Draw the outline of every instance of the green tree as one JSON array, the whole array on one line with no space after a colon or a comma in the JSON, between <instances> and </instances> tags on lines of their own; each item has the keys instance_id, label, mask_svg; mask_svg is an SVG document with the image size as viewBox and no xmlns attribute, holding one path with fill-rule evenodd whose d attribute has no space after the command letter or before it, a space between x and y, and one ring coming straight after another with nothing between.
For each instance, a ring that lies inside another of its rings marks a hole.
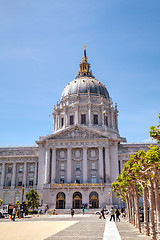
<instances>
[{"instance_id":1,"label":"green tree","mask_svg":"<svg viewBox=\"0 0 160 240\"><path fill-rule=\"evenodd\" d=\"M160 143L160 113L158 116L159 120L159 124L156 128L156 126L152 126L150 129L150 137L151 137L157 140L158 143Z\"/></svg>"},{"instance_id":2,"label":"green tree","mask_svg":"<svg viewBox=\"0 0 160 240\"><path fill-rule=\"evenodd\" d=\"M2 205L3 201L4 200L0 199L0 207Z\"/></svg>"},{"instance_id":3,"label":"green tree","mask_svg":"<svg viewBox=\"0 0 160 240\"><path fill-rule=\"evenodd\" d=\"M33 210L39 206L39 195L36 190L32 189L30 191L26 193L25 197L26 197L28 203L28 207L32 208L33 211L35 211Z\"/></svg>"}]
</instances>

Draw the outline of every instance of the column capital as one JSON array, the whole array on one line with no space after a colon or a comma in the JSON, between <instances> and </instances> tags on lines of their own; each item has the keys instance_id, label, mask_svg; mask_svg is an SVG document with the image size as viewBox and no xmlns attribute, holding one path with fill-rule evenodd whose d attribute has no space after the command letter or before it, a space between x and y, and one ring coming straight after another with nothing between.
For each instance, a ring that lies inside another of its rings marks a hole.
<instances>
[{"instance_id":1,"label":"column capital","mask_svg":"<svg viewBox=\"0 0 160 240\"><path fill-rule=\"evenodd\" d=\"M103 149L103 146L98 146L98 149Z\"/></svg>"},{"instance_id":2,"label":"column capital","mask_svg":"<svg viewBox=\"0 0 160 240\"><path fill-rule=\"evenodd\" d=\"M89 146L83 146L82 149L86 149L87 151L88 147Z\"/></svg>"},{"instance_id":3,"label":"column capital","mask_svg":"<svg viewBox=\"0 0 160 240\"><path fill-rule=\"evenodd\" d=\"M43 183L48 184L49 182L49 173L50 159L50 149L46 149L45 164L45 182Z\"/></svg>"}]
</instances>

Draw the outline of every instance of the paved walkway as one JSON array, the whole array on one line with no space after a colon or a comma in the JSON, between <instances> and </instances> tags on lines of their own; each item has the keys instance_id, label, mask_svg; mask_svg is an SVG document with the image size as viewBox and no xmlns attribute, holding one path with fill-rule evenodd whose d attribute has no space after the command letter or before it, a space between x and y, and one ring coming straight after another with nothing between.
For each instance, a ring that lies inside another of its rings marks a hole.
<instances>
[{"instance_id":1,"label":"paved walkway","mask_svg":"<svg viewBox=\"0 0 160 240\"><path fill-rule=\"evenodd\" d=\"M45 216L43 215L39 217L29 218L19 220L18 218L14 223L8 219L0 219L0 240L11 240L9 239L19 240L23 239L24 240L65 240L69 239L74 240L132 240L149 240L150 238L143 235L139 233L137 229L122 219L121 222L109 222L109 215L106 219L99 219L99 217L95 215L85 215L77 214L72 219L70 215Z\"/></svg>"}]
</instances>

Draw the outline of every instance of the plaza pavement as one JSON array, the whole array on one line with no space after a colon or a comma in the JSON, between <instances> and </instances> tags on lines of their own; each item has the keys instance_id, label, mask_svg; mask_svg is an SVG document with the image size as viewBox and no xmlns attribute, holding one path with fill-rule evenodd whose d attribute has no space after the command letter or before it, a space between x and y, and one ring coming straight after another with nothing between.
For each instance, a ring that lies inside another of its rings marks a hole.
<instances>
[{"instance_id":1,"label":"plaza pavement","mask_svg":"<svg viewBox=\"0 0 160 240\"><path fill-rule=\"evenodd\" d=\"M137 229L128 223L123 219L119 222L114 223L109 221L109 216L106 217L106 219L101 219L96 215L91 215L87 214L85 215L79 214L75 214L73 218L69 215L59 215L55 216L51 215L42 215L38 217L30 217L23 219L18 219L14 222L8 219L0 219L0 240L11 240L9 239L19 240L65 240L69 239L74 240L120 240L146 240L151 239L139 233Z\"/></svg>"}]
</instances>

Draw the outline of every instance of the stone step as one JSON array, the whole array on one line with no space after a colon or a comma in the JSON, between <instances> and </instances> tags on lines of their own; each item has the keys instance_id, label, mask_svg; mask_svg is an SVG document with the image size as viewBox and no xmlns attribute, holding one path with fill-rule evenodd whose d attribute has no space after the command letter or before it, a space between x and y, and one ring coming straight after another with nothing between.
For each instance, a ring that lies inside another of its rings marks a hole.
<instances>
[{"instance_id":1,"label":"stone step","mask_svg":"<svg viewBox=\"0 0 160 240\"><path fill-rule=\"evenodd\" d=\"M61 214L70 214L71 212L71 210L69 209L55 209L55 211L58 215ZM100 209L85 209L85 214L95 214L93 213L97 211ZM82 214L82 209L74 209L75 214ZM50 213L51 212L52 214L53 208L51 208L47 210L47 213Z\"/></svg>"}]
</instances>

